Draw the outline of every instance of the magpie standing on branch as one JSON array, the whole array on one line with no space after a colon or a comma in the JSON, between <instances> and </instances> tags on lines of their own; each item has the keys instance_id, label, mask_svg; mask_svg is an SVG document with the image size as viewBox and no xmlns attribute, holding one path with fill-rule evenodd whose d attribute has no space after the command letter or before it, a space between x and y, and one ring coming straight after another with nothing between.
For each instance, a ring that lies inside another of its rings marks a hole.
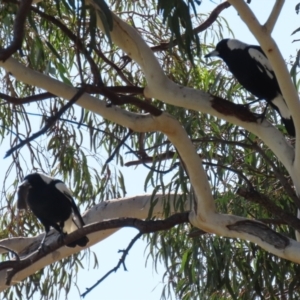
<instances>
[{"instance_id":1,"label":"magpie standing on branch","mask_svg":"<svg viewBox=\"0 0 300 300\"><path fill-rule=\"evenodd\" d=\"M18 209L26 209L28 205L37 218L38 218L45 228L45 234L39 248L43 247L45 239L51 227L55 228L61 235L61 237L83 227L85 224L75 203L72 197L72 193L62 181L40 173L34 173L26 176L20 185L17 192L18 196L17 205ZM89 241L87 237L85 236L67 245L69 247L74 247L77 245L82 247L86 246Z\"/></svg>"},{"instance_id":2,"label":"magpie standing on branch","mask_svg":"<svg viewBox=\"0 0 300 300\"><path fill-rule=\"evenodd\" d=\"M276 76L270 63L260 46L249 45L235 39L223 39L217 44L216 49L205 56L206 58L216 56L222 58L231 72L245 89L260 99L265 99L280 115L289 135L295 136L295 129L291 114L282 95Z\"/></svg>"}]
</instances>

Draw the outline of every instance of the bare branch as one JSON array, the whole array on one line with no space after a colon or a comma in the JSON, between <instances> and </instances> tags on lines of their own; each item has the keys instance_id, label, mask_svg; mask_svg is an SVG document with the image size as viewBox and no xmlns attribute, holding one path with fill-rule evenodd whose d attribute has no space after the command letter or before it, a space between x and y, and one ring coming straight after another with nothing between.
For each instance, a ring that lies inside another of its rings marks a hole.
<instances>
[{"instance_id":1,"label":"bare branch","mask_svg":"<svg viewBox=\"0 0 300 300\"><path fill-rule=\"evenodd\" d=\"M125 271L127 271L125 264L125 260L130 250L138 239L142 236L142 233L138 233L132 240L129 244L125 250L119 250L119 252L123 252L122 256L119 261L117 265L112 269L109 271L102 277L92 286L90 288L86 288L86 292L85 292L80 296L84 298L88 293L89 293L97 286L103 281L112 273L117 271L123 264Z\"/></svg>"},{"instance_id":2,"label":"bare branch","mask_svg":"<svg viewBox=\"0 0 300 300\"><path fill-rule=\"evenodd\" d=\"M22 98L11 97L11 96L1 93L0 94L0 98L1 98L5 100L9 103L15 104L16 105L20 105L33 102L49 99L50 98L54 97L56 96L48 92L44 92L46 93L43 93L35 95ZM0 105L7 104L5 103L1 103Z\"/></svg>"},{"instance_id":3,"label":"bare branch","mask_svg":"<svg viewBox=\"0 0 300 300\"><path fill-rule=\"evenodd\" d=\"M271 34L275 26L281 11L284 4L285 0L276 0L276 1L270 14L268 19L264 25L263 25L266 30L269 34Z\"/></svg>"},{"instance_id":4,"label":"bare branch","mask_svg":"<svg viewBox=\"0 0 300 300\"><path fill-rule=\"evenodd\" d=\"M285 211L278 206L274 203L267 197L266 196L259 193L253 189L254 190L247 190L244 188L239 188L237 192L237 194L252 202L257 203L265 208L274 215L278 217L285 222L291 226L295 229L300 230L300 220L296 217L290 213Z\"/></svg>"},{"instance_id":5,"label":"bare branch","mask_svg":"<svg viewBox=\"0 0 300 300\"><path fill-rule=\"evenodd\" d=\"M20 2L20 6L16 15L14 25L13 40L11 44L5 49L1 49L0 52L0 61L4 61L7 59L21 47L24 35L25 23L26 19L32 3L32 0L21 0Z\"/></svg>"},{"instance_id":6,"label":"bare branch","mask_svg":"<svg viewBox=\"0 0 300 300\"><path fill-rule=\"evenodd\" d=\"M74 103L79 100L79 99L83 94L85 90L83 89L85 88L80 88L76 93L70 100L67 104L66 104L53 116L48 119L45 125L42 129L35 133L31 136L30 137L23 140L18 144L6 152L5 158L9 156L15 151L40 136L48 131L50 127L52 127L55 123Z\"/></svg>"},{"instance_id":7,"label":"bare branch","mask_svg":"<svg viewBox=\"0 0 300 300\"><path fill-rule=\"evenodd\" d=\"M202 23L197 27L193 29L193 34L197 34L204 31L205 30L214 23L220 14L224 9L226 9L232 5L226 1L217 6L210 14L208 18ZM157 46L151 47L152 51L155 52L164 50L168 50L171 46L173 47L177 45L178 43L177 39L175 39L171 41L166 43L163 43ZM181 37L184 38L184 35Z\"/></svg>"},{"instance_id":8,"label":"bare branch","mask_svg":"<svg viewBox=\"0 0 300 300\"><path fill-rule=\"evenodd\" d=\"M235 231L247 233L258 237L262 240L274 246L275 248L280 249L284 249L288 246L290 242L288 238L281 234L277 233L264 224L257 222L249 220L245 221L239 221L234 224L226 226L231 230L235 230Z\"/></svg>"},{"instance_id":9,"label":"bare branch","mask_svg":"<svg viewBox=\"0 0 300 300\"><path fill-rule=\"evenodd\" d=\"M47 20L52 23L56 26L61 29L61 30L76 46L79 51L83 54L88 62L89 62L94 79L94 84L97 85L101 85L103 84L102 80L100 76L100 71L96 63L95 63L86 47L82 42L79 37L74 34L70 29L59 20L56 18L52 16L45 13L36 7L31 6L31 10L33 11L44 19Z\"/></svg>"},{"instance_id":10,"label":"bare branch","mask_svg":"<svg viewBox=\"0 0 300 300\"><path fill-rule=\"evenodd\" d=\"M153 217L159 218L163 217L165 201L169 201L170 205L170 214L176 213L176 207L179 200L183 201L184 209L190 210L190 202L186 199L181 199L179 195L176 196L172 195L166 196L159 194L156 195L144 195L110 200L98 204L91 209L83 216L85 224L90 224L111 219L128 217L135 218L144 219L148 217L149 211L151 209ZM13 278L11 284L15 284L44 267L48 265L80 251L83 248L77 247L73 248L58 246L60 248L51 253L53 255L47 255L16 274ZM18 252L21 258L27 257L35 252L39 246L44 233L36 237L25 238L21 237L1 240L1 244ZM98 226L109 226L116 229L103 230L89 235L89 247L106 238L116 232L121 224L114 223L106 224ZM7 261L4 270L0 271L0 291L7 289L6 280L6 269L10 266L16 267L17 264L10 265ZM46 239L47 245L52 246L57 245L57 233L52 229ZM78 239L77 235L82 233L75 231L73 237L69 234L64 241L69 244L72 238ZM154 198L156 205L153 205Z\"/></svg>"},{"instance_id":11,"label":"bare branch","mask_svg":"<svg viewBox=\"0 0 300 300\"><path fill-rule=\"evenodd\" d=\"M189 222L188 215L190 213L186 212L184 213L179 213L175 214L168 218L164 220L152 221L145 221L133 218L124 218L95 223L86 226L68 235L63 239L58 238L55 242L47 246L44 251L39 251L38 248L32 253L27 257L19 261L8 261L0 263L0 270L7 269L8 273L6 281L6 285L10 285L12 279L15 274L23 270L44 257L60 248L65 245L73 242L79 238L98 231L125 227L132 227L136 228L140 231L140 235L147 233L155 232L163 230L168 230L176 225L185 223ZM56 236L60 236L57 233Z\"/></svg>"},{"instance_id":12,"label":"bare branch","mask_svg":"<svg viewBox=\"0 0 300 300\"><path fill-rule=\"evenodd\" d=\"M169 151L153 156L145 156L140 159L135 161L131 161L124 164L126 167L137 165L148 163L152 163L156 161L161 161L165 160L172 159L176 153L175 151L167 150Z\"/></svg>"},{"instance_id":13,"label":"bare branch","mask_svg":"<svg viewBox=\"0 0 300 300\"><path fill-rule=\"evenodd\" d=\"M1 248L7 251L7 252L11 252L16 258L17 261L20 261L20 257L19 257L18 253L11 249L5 246L1 245L0 244L0 248Z\"/></svg>"},{"instance_id":14,"label":"bare branch","mask_svg":"<svg viewBox=\"0 0 300 300\"><path fill-rule=\"evenodd\" d=\"M124 144L129 137L132 133L132 130L129 130L128 132L115 148L113 152L107 160L106 159L105 165L106 165L113 160L113 159L117 153Z\"/></svg>"}]
</instances>

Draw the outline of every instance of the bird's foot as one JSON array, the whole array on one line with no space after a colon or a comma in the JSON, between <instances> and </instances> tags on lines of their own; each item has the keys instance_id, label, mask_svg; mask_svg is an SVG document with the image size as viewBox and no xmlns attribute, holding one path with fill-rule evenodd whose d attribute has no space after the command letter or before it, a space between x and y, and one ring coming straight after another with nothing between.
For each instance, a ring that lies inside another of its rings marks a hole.
<instances>
[{"instance_id":1,"label":"bird's foot","mask_svg":"<svg viewBox=\"0 0 300 300\"><path fill-rule=\"evenodd\" d=\"M264 113L258 114L257 115L257 120L260 120L261 124L263 122L266 117L267 109L268 108L266 105L266 107L263 112Z\"/></svg>"},{"instance_id":2,"label":"bird's foot","mask_svg":"<svg viewBox=\"0 0 300 300\"><path fill-rule=\"evenodd\" d=\"M45 253L49 250L49 246L48 246L43 243L41 243L37 250L38 253Z\"/></svg>"},{"instance_id":3,"label":"bird's foot","mask_svg":"<svg viewBox=\"0 0 300 300\"><path fill-rule=\"evenodd\" d=\"M63 242L65 244L65 238L67 235L67 233L63 233L63 232L59 234L58 240L59 242ZM65 246L73 248L76 247L77 243L76 245L76 241L72 243L66 245Z\"/></svg>"},{"instance_id":4,"label":"bird's foot","mask_svg":"<svg viewBox=\"0 0 300 300\"><path fill-rule=\"evenodd\" d=\"M249 109L249 107L253 104L262 100L260 97L259 99L257 99L245 104L243 104L244 107ZM253 100L251 99L246 99L249 100Z\"/></svg>"},{"instance_id":5,"label":"bird's foot","mask_svg":"<svg viewBox=\"0 0 300 300\"><path fill-rule=\"evenodd\" d=\"M61 232L58 238L59 243L60 242L64 242L65 237L67 234L63 232Z\"/></svg>"}]
</instances>

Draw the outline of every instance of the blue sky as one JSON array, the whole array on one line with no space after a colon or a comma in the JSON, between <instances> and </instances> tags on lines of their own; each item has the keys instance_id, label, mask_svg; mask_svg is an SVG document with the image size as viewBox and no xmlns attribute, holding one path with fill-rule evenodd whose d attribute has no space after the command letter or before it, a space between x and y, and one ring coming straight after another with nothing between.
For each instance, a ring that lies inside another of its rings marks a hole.
<instances>
[{"instance_id":1,"label":"blue sky","mask_svg":"<svg viewBox=\"0 0 300 300\"><path fill-rule=\"evenodd\" d=\"M164 270L163 266L159 266L157 274L153 269L151 259L148 260L147 267L145 265L147 252L145 253L146 242L140 240L135 245L127 257L126 264L128 270L126 273L121 267L117 273L113 274L108 278L85 298L91 300L97 299L106 300L136 300L140 299L147 300L159 299L163 285L161 282ZM118 263L120 256L117 250L126 248L131 239L136 235L137 231L132 229L122 229L107 239L91 248L97 255L99 263L99 268L95 270L87 267L83 270L78 271L77 285L81 293L84 292L86 287L90 287L95 282ZM275 28L273 36L282 52L285 59L295 54L300 45L299 43L292 43L292 39L300 38L300 35L291 36L292 31L300 26L300 16L296 15L294 8L298 1L286 1L282 14ZM128 193L127 196L140 194L144 194L144 181L148 171L141 166L136 168L122 169ZM236 38L250 44L258 44L247 28L240 19L235 11L232 7L222 12L222 16L225 17L234 33ZM263 24L267 15L275 1L271 0L252 0L250 6ZM214 9L221 2L217 1L203 0L199 10L202 13L207 13ZM67 298L74 300L81 299L75 284ZM4 143L0 150L0 157L4 157L7 148ZM7 158L2 163L2 168L8 167L11 159ZM60 299L65 299L63 292ZM151 193L151 189L146 192Z\"/></svg>"}]
</instances>

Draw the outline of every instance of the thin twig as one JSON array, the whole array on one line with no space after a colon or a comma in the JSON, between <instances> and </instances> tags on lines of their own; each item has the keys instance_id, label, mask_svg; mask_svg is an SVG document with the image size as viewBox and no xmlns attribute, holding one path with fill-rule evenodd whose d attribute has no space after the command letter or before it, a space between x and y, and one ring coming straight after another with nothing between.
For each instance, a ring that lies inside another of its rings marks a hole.
<instances>
[{"instance_id":1,"label":"thin twig","mask_svg":"<svg viewBox=\"0 0 300 300\"><path fill-rule=\"evenodd\" d=\"M80 296L84 298L88 293L89 293L97 286L103 281L112 273L117 271L121 266L122 265L124 266L124 270L127 271L125 264L125 260L130 250L138 239L143 235L140 231L134 238L133 238L125 250L119 250L119 252L123 252L123 253L118 263L114 268L109 271L102 277L92 286L90 288L86 288L86 292L85 292Z\"/></svg>"},{"instance_id":2,"label":"thin twig","mask_svg":"<svg viewBox=\"0 0 300 300\"><path fill-rule=\"evenodd\" d=\"M276 0L276 1L270 14L268 19L264 25L263 25L267 32L269 32L270 35L274 28L274 26L275 26L281 11L284 4L284 0Z\"/></svg>"},{"instance_id":3,"label":"thin twig","mask_svg":"<svg viewBox=\"0 0 300 300\"><path fill-rule=\"evenodd\" d=\"M166 152L158 154L154 156L144 156L140 159L138 160L130 161L124 164L124 166L128 167L147 163L152 163L156 161L161 161L166 160L173 159L176 153L175 151L167 150ZM137 155L138 157L138 154Z\"/></svg>"},{"instance_id":4,"label":"thin twig","mask_svg":"<svg viewBox=\"0 0 300 300\"><path fill-rule=\"evenodd\" d=\"M97 65L93 59L92 58L89 52L87 47L81 41L78 36L77 36L65 25L58 19L53 16L47 14L40 10L39 8L32 6L31 9L33 11L41 16L41 18L47 20L59 28L76 46L83 54L90 65L92 74L93 74L93 78L95 85L103 85L102 79L101 79L100 75L100 71Z\"/></svg>"},{"instance_id":5,"label":"thin twig","mask_svg":"<svg viewBox=\"0 0 300 300\"><path fill-rule=\"evenodd\" d=\"M7 101L8 102L0 103L0 105L8 104L6 103L11 103L16 105L20 105L33 102L44 100L54 97L57 97L51 93L47 92L44 93L38 94L31 96L20 98L16 97L12 97L6 94L0 93L0 98L1 98Z\"/></svg>"},{"instance_id":6,"label":"thin twig","mask_svg":"<svg viewBox=\"0 0 300 300\"><path fill-rule=\"evenodd\" d=\"M231 4L227 2L224 2L219 5L212 11L207 19L197 27L193 29L193 34L197 34L204 31L205 30L214 23L221 12L225 9L231 6ZM171 49L169 48L178 45L178 41L179 40L175 39L171 41L166 43L163 43L157 46L151 48L154 52ZM184 35L181 37L184 38Z\"/></svg>"},{"instance_id":7,"label":"thin twig","mask_svg":"<svg viewBox=\"0 0 300 300\"><path fill-rule=\"evenodd\" d=\"M6 152L5 158L9 156L15 151L38 137L43 134L47 132L55 123L62 115L65 111L71 107L76 101L78 101L85 91L85 89L81 87L76 93L70 101L59 110L55 115L50 117L46 122L45 126L40 130L24 140L23 140L18 144Z\"/></svg>"},{"instance_id":8,"label":"thin twig","mask_svg":"<svg viewBox=\"0 0 300 300\"><path fill-rule=\"evenodd\" d=\"M204 166L205 165L206 165L214 167L218 167L232 172L236 174L240 177L247 183L248 187L248 189L253 189L253 186L250 180L240 171L239 171L236 169L220 164L218 164L207 162L202 162Z\"/></svg>"},{"instance_id":9,"label":"thin twig","mask_svg":"<svg viewBox=\"0 0 300 300\"><path fill-rule=\"evenodd\" d=\"M269 166L271 166L273 170L273 172L276 177L280 182L287 194L293 201L298 208L299 210L300 208L300 200L297 196L291 185L280 170L277 167L274 163L266 154L261 147L254 142L246 135L242 132L240 133L250 142L252 146L254 151L255 150L262 156Z\"/></svg>"},{"instance_id":10,"label":"thin twig","mask_svg":"<svg viewBox=\"0 0 300 300\"><path fill-rule=\"evenodd\" d=\"M130 128L128 132L125 136L119 143L116 148L115 148L113 152L106 161L104 165L106 165L113 160L114 157L119 150L133 132Z\"/></svg>"},{"instance_id":11,"label":"thin twig","mask_svg":"<svg viewBox=\"0 0 300 300\"><path fill-rule=\"evenodd\" d=\"M32 0L21 0L19 8L17 12L16 17L14 22L13 39L11 43L7 48L3 49L0 50L0 61L4 61L8 59L11 55L21 48L24 35L25 23L26 19L32 3Z\"/></svg>"},{"instance_id":12,"label":"thin twig","mask_svg":"<svg viewBox=\"0 0 300 300\"><path fill-rule=\"evenodd\" d=\"M244 188L240 188L237 190L237 194L249 201L256 203L257 203L267 209L267 211L278 217L292 227L297 230L300 230L300 220L292 214L288 212L285 211L274 203L266 196L260 193L253 189L249 191L249 190Z\"/></svg>"},{"instance_id":13,"label":"thin twig","mask_svg":"<svg viewBox=\"0 0 300 300\"><path fill-rule=\"evenodd\" d=\"M20 258L18 254L18 253L11 249L5 246L1 245L0 244L0 248L7 250L9 252L10 252L14 254L18 262L19 260L20 262Z\"/></svg>"}]
</instances>

